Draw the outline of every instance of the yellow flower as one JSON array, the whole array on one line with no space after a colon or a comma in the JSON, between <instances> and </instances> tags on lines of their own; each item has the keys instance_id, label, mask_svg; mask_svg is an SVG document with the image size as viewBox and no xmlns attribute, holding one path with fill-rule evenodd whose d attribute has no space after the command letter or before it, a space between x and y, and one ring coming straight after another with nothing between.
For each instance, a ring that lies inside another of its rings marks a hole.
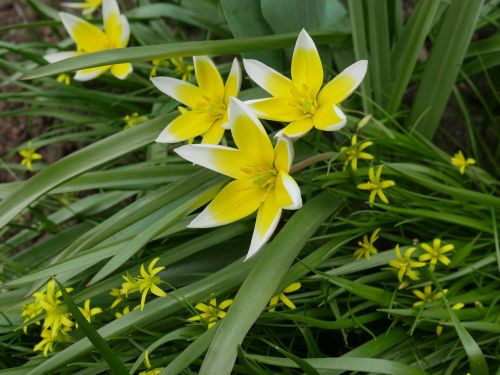
<instances>
[{"instance_id":1,"label":"yellow flower","mask_svg":"<svg viewBox=\"0 0 500 375\"><path fill-rule=\"evenodd\" d=\"M291 66L291 80L273 69L255 60L243 60L245 69L252 80L269 93L273 97L262 99L252 100L247 103L259 118L289 123L279 134L283 134L289 137L300 137L314 128L325 131L333 131L341 129L346 123L346 116L338 106L343 101L357 88L365 76L367 68L367 60L361 60L348 67L322 88L323 80L323 69L319 54L313 41L306 31L302 30L298 37L293 54Z\"/></svg>"},{"instance_id":2,"label":"yellow flower","mask_svg":"<svg viewBox=\"0 0 500 375\"><path fill-rule=\"evenodd\" d=\"M150 72L149 78L155 77L156 76L158 67L162 66L166 67L170 66L169 62L163 59L153 59L152 62L153 67Z\"/></svg>"},{"instance_id":3,"label":"yellow flower","mask_svg":"<svg viewBox=\"0 0 500 375\"><path fill-rule=\"evenodd\" d=\"M433 292L432 290L432 286L430 285L426 285L423 292L419 290L413 290L413 293L421 300L414 303L412 307L420 307L424 305L425 304L436 301L442 298L443 296L447 291L447 289L444 289L443 292Z\"/></svg>"},{"instance_id":4,"label":"yellow flower","mask_svg":"<svg viewBox=\"0 0 500 375\"><path fill-rule=\"evenodd\" d=\"M229 97L237 97L241 84L241 70L238 62L235 58L225 85L212 59L206 56L194 56L194 66L198 87L185 81L169 77L155 77L151 78L152 83L162 92L190 108L190 110L181 111L180 115L171 122L167 126L157 137L156 142L161 143L174 143L192 139L198 136L202 136L202 143L209 144L218 144L224 135L224 127L228 120Z\"/></svg>"},{"instance_id":5,"label":"yellow flower","mask_svg":"<svg viewBox=\"0 0 500 375\"><path fill-rule=\"evenodd\" d=\"M188 318L189 321L195 321L199 320L203 321L208 324L208 329L212 328L216 324L219 319L223 319L226 314L225 310L232 304L233 300L231 299L225 300L218 305L215 298L210 300L208 305L203 303L199 303L194 307L198 310L202 312L201 314Z\"/></svg>"},{"instance_id":6,"label":"yellow flower","mask_svg":"<svg viewBox=\"0 0 500 375\"><path fill-rule=\"evenodd\" d=\"M229 112L229 119L232 135L238 149L215 145L186 145L173 150L185 159L235 179L224 187L205 209L187 226L191 228L205 228L223 225L239 220L258 210L255 228L248 253L247 259L256 253L267 241L275 230L283 209L299 209L302 204L300 188L289 173L293 157L293 147L291 141L286 137L279 138L274 149L262 125L252 112L238 99L232 97Z\"/></svg>"},{"instance_id":7,"label":"yellow flower","mask_svg":"<svg viewBox=\"0 0 500 375\"><path fill-rule=\"evenodd\" d=\"M42 351L44 356L47 357L49 353L54 350L54 346L58 343L67 342L71 341L71 337L67 334L67 330L62 330L54 333L51 329L43 329L41 333L41 338L43 339L39 343L34 346L33 351Z\"/></svg>"},{"instance_id":8,"label":"yellow flower","mask_svg":"<svg viewBox=\"0 0 500 375\"><path fill-rule=\"evenodd\" d=\"M351 147L341 147L340 152L344 154L345 159L343 169L347 169L349 162L351 163L351 167L353 171L357 171L358 159L373 160L374 156L370 154L362 151L365 149L373 145L373 142L369 141L361 142L358 146L357 135L353 135L351 142Z\"/></svg>"},{"instance_id":9,"label":"yellow flower","mask_svg":"<svg viewBox=\"0 0 500 375\"><path fill-rule=\"evenodd\" d=\"M141 305L141 312L144 307L147 294L149 292L159 297L164 297L168 294L157 286L161 283L161 279L156 275L166 267L162 267L164 266L154 268L155 264L161 259L159 258L154 258L150 263L148 267L148 271L145 270L144 264L141 265L140 270L141 277L137 277L137 282L139 286L139 291L142 292Z\"/></svg>"},{"instance_id":10,"label":"yellow flower","mask_svg":"<svg viewBox=\"0 0 500 375\"><path fill-rule=\"evenodd\" d=\"M116 312L115 315L116 319L118 319L130 313L130 309L129 306L127 306L121 311L123 312Z\"/></svg>"},{"instance_id":11,"label":"yellow flower","mask_svg":"<svg viewBox=\"0 0 500 375\"><path fill-rule=\"evenodd\" d=\"M370 167L369 172L369 182L360 184L357 185L357 188L363 190L372 190L370 194L369 199L370 206L372 206L374 202L377 194L384 203L388 204L389 202L383 191L383 189L390 187L395 185L395 182L391 180L380 180L383 165L379 167L375 175L374 167Z\"/></svg>"},{"instance_id":12,"label":"yellow flower","mask_svg":"<svg viewBox=\"0 0 500 375\"><path fill-rule=\"evenodd\" d=\"M117 288L112 288L110 292L111 296L112 296L116 298L113 302L110 308L112 309L114 308L124 300L125 295L121 293L121 289Z\"/></svg>"},{"instance_id":13,"label":"yellow flower","mask_svg":"<svg viewBox=\"0 0 500 375\"><path fill-rule=\"evenodd\" d=\"M89 16L101 5L102 1L103 0L85 0L82 2L70 2L62 3L63 6L70 8L77 9L81 9L84 16Z\"/></svg>"},{"instance_id":14,"label":"yellow flower","mask_svg":"<svg viewBox=\"0 0 500 375\"><path fill-rule=\"evenodd\" d=\"M395 250L398 260L391 260L387 263L392 267L398 269L398 278L400 282L403 282L403 278L406 274L411 280L418 280L419 278L416 272L411 269L416 268L422 267L426 265L425 263L412 260L411 255L416 249L415 247L411 247L406 250L404 256L400 253L399 245L396 245Z\"/></svg>"},{"instance_id":15,"label":"yellow flower","mask_svg":"<svg viewBox=\"0 0 500 375\"><path fill-rule=\"evenodd\" d=\"M27 334L27 327L29 326L26 324L36 317L43 313L43 308L41 304L40 304L38 300L36 300L33 302L28 304L24 304L22 307L21 317L24 319L23 333ZM36 324L39 324L39 321L37 321Z\"/></svg>"},{"instance_id":16,"label":"yellow flower","mask_svg":"<svg viewBox=\"0 0 500 375\"><path fill-rule=\"evenodd\" d=\"M452 262L448 257L443 254L454 250L454 245L450 244L441 246L441 239L434 239L432 247L424 242L419 246L428 253L419 256L419 261L426 261L430 260L429 270L433 272L438 261L447 266Z\"/></svg>"},{"instance_id":17,"label":"yellow flower","mask_svg":"<svg viewBox=\"0 0 500 375\"><path fill-rule=\"evenodd\" d=\"M21 161L21 165L27 167L25 168L29 171L33 171L32 162L35 160L41 160L43 156L35 151L38 151L34 148L30 149L24 150L19 151L19 155L23 158ZM30 143L27 144L30 145Z\"/></svg>"},{"instance_id":18,"label":"yellow flower","mask_svg":"<svg viewBox=\"0 0 500 375\"><path fill-rule=\"evenodd\" d=\"M187 81L191 79L193 73L194 67L194 66L190 64L186 64L183 58L171 58L170 61L175 68L175 72L178 77L181 77L182 80Z\"/></svg>"},{"instance_id":19,"label":"yellow flower","mask_svg":"<svg viewBox=\"0 0 500 375\"><path fill-rule=\"evenodd\" d=\"M57 82L62 83L68 86L69 84L70 86L71 79L69 75L64 73L60 74L59 74L56 79Z\"/></svg>"},{"instance_id":20,"label":"yellow flower","mask_svg":"<svg viewBox=\"0 0 500 375\"><path fill-rule=\"evenodd\" d=\"M476 163L475 159L469 158L465 158L462 152L463 151L457 151L451 159L451 163L458 168L461 174L464 174L467 167Z\"/></svg>"},{"instance_id":21,"label":"yellow flower","mask_svg":"<svg viewBox=\"0 0 500 375\"><path fill-rule=\"evenodd\" d=\"M121 14L116 0L103 0L102 5L102 9L104 24L104 30L82 19L70 14L63 12L59 13L62 22L65 28L77 46L77 51L66 51L45 55L44 58L50 63L56 62L71 57L83 54L119 48L123 48L128 45L130 34L130 30L128 22L124 15ZM131 63L121 63L110 65L83 69L76 72L74 79L80 81L87 81L95 78L110 70L112 75L119 79L125 79L133 70Z\"/></svg>"},{"instance_id":22,"label":"yellow flower","mask_svg":"<svg viewBox=\"0 0 500 375\"><path fill-rule=\"evenodd\" d=\"M378 234L382 228L377 228L372 234L369 240L367 234L364 235L362 241L358 241L359 248L353 253L357 260L363 258L370 259L372 254L377 254L377 249L373 245L375 241L379 238Z\"/></svg>"},{"instance_id":23,"label":"yellow flower","mask_svg":"<svg viewBox=\"0 0 500 375\"><path fill-rule=\"evenodd\" d=\"M140 288L138 283L136 279L128 273L124 275L122 275L122 277L125 281L125 282L121 284L120 294L126 298L128 298L128 294L134 292L139 291ZM115 306L118 304L116 302Z\"/></svg>"},{"instance_id":24,"label":"yellow flower","mask_svg":"<svg viewBox=\"0 0 500 375\"><path fill-rule=\"evenodd\" d=\"M84 303L84 308L80 307L79 308L80 311L85 318L90 324L91 321L91 317L103 312L102 308L97 307L91 308L90 305L90 299L86 299Z\"/></svg>"},{"instance_id":25,"label":"yellow flower","mask_svg":"<svg viewBox=\"0 0 500 375\"><path fill-rule=\"evenodd\" d=\"M291 309L296 309L296 307L294 303L286 296L286 293L291 293L296 291L300 289L301 287L301 283L299 282L294 282L286 287L281 293L274 295L271 299L269 303L270 309L269 307L269 311L275 311L275 307L278 303L281 300L285 305Z\"/></svg>"},{"instance_id":26,"label":"yellow flower","mask_svg":"<svg viewBox=\"0 0 500 375\"><path fill-rule=\"evenodd\" d=\"M136 112L133 113L122 118L126 125L122 129L125 130L132 128L132 127L148 120L148 117L144 115L141 116Z\"/></svg>"}]
</instances>

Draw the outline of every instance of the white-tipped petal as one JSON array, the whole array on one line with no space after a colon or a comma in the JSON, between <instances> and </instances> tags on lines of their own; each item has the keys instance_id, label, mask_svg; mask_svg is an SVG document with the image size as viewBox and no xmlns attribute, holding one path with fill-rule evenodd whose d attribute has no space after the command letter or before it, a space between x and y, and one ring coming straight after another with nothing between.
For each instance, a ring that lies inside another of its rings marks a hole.
<instances>
[{"instance_id":1,"label":"white-tipped petal","mask_svg":"<svg viewBox=\"0 0 500 375\"><path fill-rule=\"evenodd\" d=\"M96 78L106 72L110 67L111 66L106 66L102 67L98 67L79 70L75 73L74 80L81 81L88 81Z\"/></svg>"},{"instance_id":2,"label":"white-tipped petal","mask_svg":"<svg viewBox=\"0 0 500 375\"><path fill-rule=\"evenodd\" d=\"M154 77L150 79L154 85L161 91L179 102L191 108L196 106L202 95L200 89L192 84L185 81L169 77Z\"/></svg>"},{"instance_id":3,"label":"white-tipped petal","mask_svg":"<svg viewBox=\"0 0 500 375\"><path fill-rule=\"evenodd\" d=\"M292 165L294 157L294 150L292 142L287 136L281 135L278 139L274 149L274 166L278 171L282 171L288 173Z\"/></svg>"},{"instance_id":4,"label":"white-tipped petal","mask_svg":"<svg viewBox=\"0 0 500 375\"><path fill-rule=\"evenodd\" d=\"M280 171L276 179L275 188L275 195L277 204L281 207L288 210L294 210L299 209L302 205L302 200L300 188L295 180L287 173Z\"/></svg>"},{"instance_id":5,"label":"white-tipped petal","mask_svg":"<svg viewBox=\"0 0 500 375\"><path fill-rule=\"evenodd\" d=\"M314 42L307 32L303 28L297 39L292 59L291 72L292 79L297 88L308 87L310 90L312 95L316 96L320 89L323 82L323 69L320 57Z\"/></svg>"},{"instance_id":6,"label":"white-tipped petal","mask_svg":"<svg viewBox=\"0 0 500 375\"><path fill-rule=\"evenodd\" d=\"M236 57L233 61L231 69L225 84L224 93L224 102L229 105L229 97L237 97L239 93L242 79L241 68L237 58Z\"/></svg>"},{"instance_id":7,"label":"white-tipped petal","mask_svg":"<svg viewBox=\"0 0 500 375\"><path fill-rule=\"evenodd\" d=\"M292 97L291 90L293 87L293 83L291 80L275 70L256 60L250 59L243 59L244 66L247 73L254 82L275 97L283 97L288 98Z\"/></svg>"},{"instance_id":8,"label":"white-tipped petal","mask_svg":"<svg viewBox=\"0 0 500 375\"><path fill-rule=\"evenodd\" d=\"M332 80L325 85L318 95L318 102L320 106L328 104L339 104L349 96L350 96L355 89L361 84L367 72L368 60L360 60L345 69Z\"/></svg>"},{"instance_id":9,"label":"white-tipped petal","mask_svg":"<svg viewBox=\"0 0 500 375\"><path fill-rule=\"evenodd\" d=\"M78 52L74 51L65 51L63 52L59 52L48 54L44 56L44 59L50 63L52 63L60 61L68 58L73 57L78 55Z\"/></svg>"},{"instance_id":10,"label":"white-tipped petal","mask_svg":"<svg viewBox=\"0 0 500 375\"><path fill-rule=\"evenodd\" d=\"M85 52L94 52L106 49L110 46L108 44L109 42L107 36L96 26L80 18L68 13L60 12L59 15L64 27L80 49Z\"/></svg>"},{"instance_id":11,"label":"white-tipped petal","mask_svg":"<svg viewBox=\"0 0 500 375\"><path fill-rule=\"evenodd\" d=\"M340 108L334 105L327 105L319 108L316 112L313 117L314 126L318 129L324 131L335 131L339 130L345 126L347 122L347 118Z\"/></svg>"}]
</instances>

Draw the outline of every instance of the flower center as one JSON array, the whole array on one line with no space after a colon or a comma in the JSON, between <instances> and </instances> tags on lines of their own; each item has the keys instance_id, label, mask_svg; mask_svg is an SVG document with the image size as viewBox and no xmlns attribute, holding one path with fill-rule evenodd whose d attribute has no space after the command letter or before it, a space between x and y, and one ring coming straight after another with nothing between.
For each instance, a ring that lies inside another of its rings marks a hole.
<instances>
[{"instance_id":1,"label":"flower center","mask_svg":"<svg viewBox=\"0 0 500 375\"><path fill-rule=\"evenodd\" d=\"M318 103L316 99L316 95L312 91L306 84L303 84L301 88L293 87L290 92L294 98L293 102L289 104L298 108L303 111L305 117L311 117L315 113L318 108Z\"/></svg>"},{"instance_id":2,"label":"flower center","mask_svg":"<svg viewBox=\"0 0 500 375\"><path fill-rule=\"evenodd\" d=\"M208 112L212 115L214 120L218 120L223 118L227 112L227 108L225 103L221 100L217 98L215 100L206 96L203 96L203 100L199 102L193 110L201 112Z\"/></svg>"}]
</instances>

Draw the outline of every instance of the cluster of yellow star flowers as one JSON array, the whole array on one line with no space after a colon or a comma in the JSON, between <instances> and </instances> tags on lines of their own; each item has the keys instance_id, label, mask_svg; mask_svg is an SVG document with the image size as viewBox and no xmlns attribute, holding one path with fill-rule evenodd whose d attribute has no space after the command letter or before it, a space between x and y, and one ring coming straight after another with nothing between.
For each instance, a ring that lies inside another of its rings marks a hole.
<instances>
[{"instance_id":1,"label":"cluster of yellow star flowers","mask_svg":"<svg viewBox=\"0 0 500 375\"><path fill-rule=\"evenodd\" d=\"M23 332L27 334L28 325L33 322L41 326L41 332L40 337L43 339L34 347L34 351L41 351L45 357L53 351L55 346L59 343L70 342L72 337L68 334L74 329L77 328L66 306L61 300L62 292L56 289L55 280L50 280L44 290L33 294L34 300L33 302L23 305L21 315L24 320ZM84 303L84 307L79 307L80 311L89 323L92 317L102 312L102 309L98 307L91 308L89 298ZM68 293L72 291L72 288L65 288Z\"/></svg>"},{"instance_id":2,"label":"cluster of yellow star flowers","mask_svg":"<svg viewBox=\"0 0 500 375\"><path fill-rule=\"evenodd\" d=\"M146 270L145 264L140 265L139 276L134 277L128 273L122 276L124 281L121 285L121 288L112 288L110 293L115 299L111 306L112 309L119 305L123 301L127 300L130 294L138 292L141 293L141 300L139 305L134 308L139 308L143 311L146 300L147 294L150 293L160 297L166 297L167 293L158 286L163 282L158 275L165 268L164 266L154 267L161 258L156 258L151 261ZM121 312L114 313L117 318L126 315L130 312L130 307L126 306Z\"/></svg>"}]
</instances>

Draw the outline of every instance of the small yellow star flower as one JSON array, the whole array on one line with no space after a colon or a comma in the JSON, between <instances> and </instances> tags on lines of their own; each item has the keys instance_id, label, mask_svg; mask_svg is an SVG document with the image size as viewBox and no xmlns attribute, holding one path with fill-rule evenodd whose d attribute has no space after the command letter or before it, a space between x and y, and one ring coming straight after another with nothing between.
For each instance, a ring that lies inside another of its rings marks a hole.
<instances>
[{"instance_id":1,"label":"small yellow star flower","mask_svg":"<svg viewBox=\"0 0 500 375\"><path fill-rule=\"evenodd\" d=\"M371 207L374 202L377 195L384 203L388 204L389 202L386 196L382 190L395 185L395 182L391 180L381 180L382 166L380 166L375 174L374 168L370 166L369 173L369 182L360 184L357 185L357 188L363 190L371 190L369 198L369 203Z\"/></svg>"},{"instance_id":2,"label":"small yellow star flower","mask_svg":"<svg viewBox=\"0 0 500 375\"><path fill-rule=\"evenodd\" d=\"M231 299L225 300L218 305L215 298L210 300L208 305L203 303L199 303L194 307L198 310L202 312L201 314L188 318L189 321L195 321L199 320L203 321L208 324L208 329L212 328L216 324L219 319L223 319L226 314L225 310L232 304L233 300Z\"/></svg>"},{"instance_id":3,"label":"small yellow star flower","mask_svg":"<svg viewBox=\"0 0 500 375\"><path fill-rule=\"evenodd\" d=\"M26 168L29 172L33 171L32 162L35 160L41 160L43 156L35 151L38 151L34 148L30 149L24 150L19 151L19 155L23 158L21 161L21 165L26 167Z\"/></svg>"},{"instance_id":4,"label":"small yellow star flower","mask_svg":"<svg viewBox=\"0 0 500 375\"><path fill-rule=\"evenodd\" d=\"M413 261L411 256L416 249L415 247L411 247L407 249L403 257L398 244L395 248L396 255L398 259L396 260L391 260L387 263L392 267L398 269L398 278L400 282L403 282L403 278L406 274L411 280L418 280L419 278L416 272L411 269L414 268L418 268L427 265L423 262Z\"/></svg>"},{"instance_id":5,"label":"small yellow star flower","mask_svg":"<svg viewBox=\"0 0 500 375\"><path fill-rule=\"evenodd\" d=\"M84 307L79 307L79 309L82 314L89 323L91 322L91 317L101 313L104 311L99 307L90 308L90 304L91 300L87 298L84 303Z\"/></svg>"},{"instance_id":6,"label":"small yellow star flower","mask_svg":"<svg viewBox=\"0 0 500 375\"><path fill-rule=\"evenodd\" d=\"M87 17L91 15L95 10L101 6L102 0L85 0L82 2L68 2L62 3L62 5L69 8L78 9L82 10L82 15L86 16Z\"/></svg>"},{"instance_id":7,"label":"small yellow star flower","mask_svg":"<svg viewBox=\"0 0 500 375\"><path fill-rule=\"evenodd\" d=\"M135 126L148 120L148 117L144 115L141 116L136 112L133 113L122 118L125 123L125 125L122 130L126 130L131 128Z\"/></svg>"},{"instance_id":8,"label":"small yellow star flower","mask_svg":"<svg viewBox=\"0 0 500 375\"><path fill-rule=\"evenodd\" d=\"M112 309L114 308L123 301L126 297L121 293L121 289L117 288L112 288L110 292L110 295L116 298L113 302L110 308Z\"/></svg>"},{"instance_id":9,"label":"small yellow star flower","mask_svg":"<svg viewBox=\"0 0 500 375\"><path fill-rule=\"evenodd\" d=\"M257 211L256 223L247 258L253 256L270 238L278 223L283 209L295 210L301 207L302 201L300 189L296 182L289 174L293 157L293 145L287 137L279 137L274 150L269 138L262 125L248 107L236 98L232 98L229 110L229 119L231 132L237 148L233 148L214 145L185 145L174 150L179 155L185 159L235 179L226 185L201 213L187 226L191 228L206 228L228 224L248 216Z\"/></svg>"},{"instance_id":10,"label":"small yellow star flower","mask_svg":"<svg viewBox=\"0 0 500 375\"><path fill-rule=\"evenodd\" d=\"M194 66L190 64L186 64L183 58L173 58L169 60L175 68L175 72L178 77L181 77L182 80L187 81L191 79L194 70Z\"/></svg>"},{"instance_id":11,"label":"small yellow star flower","mask_svg":"<svg viewBox=\"0 0 500 375\"><path fill-rule=\"evenodd\" d=\"M419 290L413 290L413 294L415 294L421 300L414 303L412 307L420 307L424 305L425 304L433 302L438 300L442 298L444 294L446 294L448 289L444 289L443 292L433 292L432 290L432 286L430 285L426 285L423 292Z\"/></svg>"},{"instance_id":12,"label":"small yellow star flower","mask_svg":"<svg viewBox=\"0 0 500 375\"><path fill-rule=\"evenodd\" d=\"M155 77L151 78L152 83L162 92L190 108L190 110L185 110L171 122L167 126L157 137L156 142L161 143L174 143L192 139L198 136L202 136L202 144L218 144L224 135L224 131L228 118L228 112L229 98L238 96L241 84L241 71L238 61L234 59L231 70L225 84L213 61L208 56L194 56L194 68L198 87L183 80L167 77Z\"/></svg>"},{"instance_id":13,"label":"small yellow star flower","mask_svg":"<svg viewBox=\"0 0 500 375\"><path fill-rule=\"evenodd\" d=\"M377 228L372 234L369 240L367 234L364 235L362 241L358 241L358 245L360 246L354 253L356 260L358 260L364 257L366 259L370 259L371 255L375 255L378 251L373 245L375 241L379 238L378 234L382 228Z\"/></svg>"},{"instance_id":14,"label":"small yellow star flower","mask_svg":"<svg viewBox=\"0 0 500 375\"><path fill-rule=\"evenodd\" d=\"M359 86L367 71L367 60L361 60L348 67L322 88L324 77L322 63L314 42L305 30L302 30L298 36L293 54L291 66L291 80L273 69L256 60L243 60L246 71L252 80L269 93L273 97L262 99L252 100L247 102L258 117L269 120L289 123L278 135L282 134L292 138L303 136L310 131L313 127L323 131L337 131L346 125L346 116L338 106L343 101Z\"/></svg>"},{"instance_id":15,"label":"small yellow star flower","mask_svg":"<svg viewBox=\"0 0 500 375\"><path fill-rule=\"evenodd\" d=\"M122 275L122 277L125 281L125 282L121 284L120 294L126 298L128 298L128 294L134 292L139 291L140 288L138 283L136 279L128 273L124 275ZM117 302L115 306L118 304Z\"/></svg>"},{"instance_id":16,"label":"small yellow star flower","mask_svg":"<svg viewBox=\"0 0 500 375\"><path fill-rule=\"evenodd\" d=\"M116 319L118 319L130 313L130 308L131 307L127 306L120 312L116 312L115 315Z\"/></svg>"},{"instance_id":17,"label":"small yellow star flower","mask_svg":"<svg viewBox=\"0 0 500 375\"><path fill-rule=\"evenodd\" d=\"M41 338L43 339L39 343L34 346L33 351L42 351L44 356L47 357L49 353L53 351L56 344L58 343L69 342L71 341L71 337L67 334L68 330L62 330L54 332L50 329L43 329L41 333Z\"/></svg>"},{"instance_id":18,"label":"small yellow star flower","mask_svg":"<svg viewBox=\"0 0 500 375\"><path fill-rule=\"evenodd\" d=\"M467 167L476 163L475 159L469 158L465 158L462 152L463 151L457 151L451 159L451 163L458 168L461 174L464 174Z\"/></svg>"},{"instance_id":19,"label":"small yellow star flower","mask_svg":"<svg viewBox=\"0 0 500 375\"><path fill-rule=\"evenodd\" d=\"M454 245L450 244L445 245L441 247L441 239L434 239L432 247L424 242L420 245L423 250L427 252L427 254L424 254L418 257L420 261L426 261L430 260L429 270L433 272L438 261L447 266L452 262L448 257L443 254L454 250Z\"/></svg>"},{"instance_id":20,"label":"small yellow star flower","mask_svg":"<svg viewBox=\"0 0 500 375\"><path fill-rule=\"evenodd\" d=\"M68 86L69 86L71 82L71 78L68 74L62 73L58 75L56 79L57 82L62 83Z\"/></svg>"},{"instance_id":21,"label":"small yellow star flower","mask_svg":"<svg viewBox=\"0 0 500 375\"><path fill-rule=\"evenodd\" d=\"M61 12L59 15L65 28L77 46L77 51L67 51L50 54L43 56L50 64L71 57L94 52L120 48L124 48L128 45L130 34L129 24L125 16L121 14L116 0L102 0L102 9L104 24L104 30L80 18L68 13ZM83 69L76 72L74 79L80 81L86 81L94 79L109 70L113 76L119 79L125 79L133 70L131 63L116 64Z\"/></svg>"},{"instance_id":22,"label":"small yellow star flower","mask_svg":"<svg viewBox=\"0 0 500 375\"><path fill-rule=\"evenodd\" d=\"M361 142L358 145L357 135L353 135L351 142L351 147L341 147L340 152L344 154L345 159L343 169L346 170L350 161L351 167L353 171L357 171L358 159L373 160L374 156L370 154L362 151L365 149L373 145L373 142L369 141Z\"/></svg>"},{"instance_id":23,"label":"small yellow star flower","mask_svg":"<svg viewBox=\"0 0 500 375\"><path fill-rule=\"evenodd\" d=\"M142 294L141 302L140 306L142 311L144 307L147 294L149 292L159 297L164 297L168 294L157 286L162 282L160 278L156 275L166 267L162 267L164 266L154 268L155 264L161 259L159 258L154 258L150 263L148 267L148 271L145 270L144 264L141 265L140 270L141 277L137 277L137 282L139 286L139 290Z\"/></svg>"},{"instance_id":24,"label":"small yellow star flower","mask_svg":"<svg viewBox=\"0 0 500 375\"><path fill-rule=\"evenodd\" d=\"M296 309L296 307L294 303L286 296L287 293L291 293L296 291L300 289L301 287L301 283L299 282L294 282L286 287L281 293L274 295L271 299L269 303L270 309L269 307L269 311L275 311L276 306L280 300L288 307L291 309Z\"/></svg>"},{"instance_id":25,"label":"small yellow star flower","mask_svg":"<svg viewBox=\"0 0 500 375\"><path fill-rule=\"evenodd\" d=\"M27 334L27 327L29 326L26 324L36 317L43 313L43 308L41 304L40 304L38 300L36 300L33 302L28 304L24 304L22 307L21 317L24 319L23 333ZM37 321L36 324L39 324L39 321Z\"/></svg>"}]
</instances>

